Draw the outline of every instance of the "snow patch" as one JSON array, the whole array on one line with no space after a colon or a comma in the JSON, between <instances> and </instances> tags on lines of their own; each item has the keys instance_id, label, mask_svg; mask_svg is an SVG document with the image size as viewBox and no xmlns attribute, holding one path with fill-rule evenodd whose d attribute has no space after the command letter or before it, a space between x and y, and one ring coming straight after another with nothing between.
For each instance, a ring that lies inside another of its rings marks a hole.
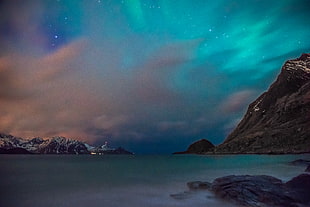
<instances>
[{"instance_id":1,"label":"snow patch","mask_svg":"<svg viewBox=\"0 0 310 207\"><path fill-rule=\"evenodd\" d=\"M260 110L261 109L257 106L262 102L263 99L260 99L255 105L253 108L254 112L256 112Z\"/></svg>"},{"instance_id":2,"label":"snow patch","mask_svg":"<svg viewBox=\"0 0 310 207\"><path fill-rule=\"evenodd\" d=\"M295 61L291 60L292 61L287 61L287 63L285 65L285 69L288 70L302 70L306 72L306 73L310 73L310 68L307 67L307 63L306 61L296 60Z\"/></svg>"}]
</instances>

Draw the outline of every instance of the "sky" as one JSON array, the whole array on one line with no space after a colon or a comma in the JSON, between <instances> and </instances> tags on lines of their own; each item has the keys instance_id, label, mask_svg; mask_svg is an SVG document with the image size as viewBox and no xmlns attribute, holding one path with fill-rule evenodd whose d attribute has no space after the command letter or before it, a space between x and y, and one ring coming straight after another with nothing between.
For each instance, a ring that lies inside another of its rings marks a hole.
<instances>
[{"instance_id":1,"label":"sky","mask_svg":"<svg viewBox=\"0 0 310 207\"><path fill-rule=\"evenodd\" d=\"M214 144L220 144L240 121L250 103L256 99L276 78L286 60L299 57L303 53L310 52L310 5L308 0L177 0L1 0L0 8L0 132L27 138L61 136L86 141L91 144L103 144L106 140L113 146L121 146L137 153L169 153L185 150L189 144L199 139L206 138Z\"/></svg>"}]
</instances>

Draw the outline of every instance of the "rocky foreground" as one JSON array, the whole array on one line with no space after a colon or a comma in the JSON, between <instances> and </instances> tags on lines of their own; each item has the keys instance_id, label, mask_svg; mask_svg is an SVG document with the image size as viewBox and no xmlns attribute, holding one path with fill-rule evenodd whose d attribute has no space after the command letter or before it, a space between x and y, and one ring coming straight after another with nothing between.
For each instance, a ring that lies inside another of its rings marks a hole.
<instances>
[{"instance_id":1,"label":"rocky foreground","mask_svg":"<svg viewBox=\"0 0 310 207\"><path fill-rule=\"evenodd\" d=\"M254 207L310 207L310 174L301 174L286 182L282 182L281 180L271 176L263 175L233 175L217 178L212 183L199 181L189 182L187 185L190 191L177 194L172 194L171 197L178 199L186 199L193 191L206 190L213 192L216 197L234 203L239 206ZM306 165L310 163L310 161L299 160L290 164L302 165Z\"/></svg>"}]
</instances>

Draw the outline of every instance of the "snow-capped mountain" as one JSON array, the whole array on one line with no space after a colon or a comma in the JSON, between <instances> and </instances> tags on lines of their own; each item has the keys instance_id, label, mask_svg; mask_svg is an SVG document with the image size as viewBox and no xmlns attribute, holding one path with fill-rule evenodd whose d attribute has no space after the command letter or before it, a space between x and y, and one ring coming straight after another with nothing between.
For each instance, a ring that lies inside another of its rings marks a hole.
<instances>
[{"instance_id":1,"label":"snow-capped mountain","mask_svg":"<svg viewBox=\"0 0 310 207\"><path fill-rule=\"evenodd\" d=\"M42 142L39 146L39 153L46 154L89 154L89 152L87 149L87 148L84 143L76 140L68 139L64 137L54 137L52 138L46 142Z\"/></svg>"},{"instance_id":2,"label":"snow-capped mountain","mask_svg":"<svg viewBox=\"0 0 310 207\"><path fill-rule=\"evenodd\" d=\"M98 154L102 155L107 154L133 154L133 153L126 150L120 147L119 147L115 149L116 148L111 148L109 147L107 142L105 142L105 144L101 146L97 147L89 146L91 145L85 144L85 145L90 153L93 154Z\"/></svg>"},{"instance_id":3,"label":"snow-capped mountain","mask_svg":"<svg viewBox=\"0 0 310 207\"><path fill-rule=\"evenodd\" d=\"M121 148L115 149L108 147L107 143L101 147L97 147L91 146L83 142L76 140L63 137L53 137L49 139L43 139L39 137L29 140L14 136L0 133L0 148L4 154L8 149L11 152L24 152L23 150L26 150L29 152L39 154L91 154L89 153L96 154L133 154ZM17 149L24 149L22 150L16 150Z\"/></svg>"}]
</instances>

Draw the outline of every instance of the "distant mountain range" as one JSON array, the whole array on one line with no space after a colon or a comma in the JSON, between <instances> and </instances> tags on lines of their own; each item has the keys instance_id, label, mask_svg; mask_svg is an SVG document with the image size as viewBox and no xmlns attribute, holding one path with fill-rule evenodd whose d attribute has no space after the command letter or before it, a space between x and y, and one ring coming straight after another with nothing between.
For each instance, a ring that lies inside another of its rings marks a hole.
<instances>
[{"instance_id":1,"label":"distant mountain range","mask_svg":"<svg viewBox=\"0 0 310 207\"><path fill-rule=\"evenodd\" d=\"M230 135L225 140L222 144L214 147L205 144L205 142L200 143L198 142L194 143L199 150L190 153L204 154L209 153L223 154L242 153L310 153L310 54L302 54L299 58L287 61L283 66L281 72L274 83L270 87L268 91L259 96L254 102L250 104L246 113L242 120ZM208 148L200 149L203 143Z\"/></svg>"},{"instance_id":2,"label":"distant mountain range","mask_svg":"<svg viewBox=\"0 0 310 207\"><path fill-rule=\"evenodd\" d=\"M109 148L107 144L97 147L91 146L86 143L79 141L62 137L53 137L49 139L43 139L39 137L38 138L34 138L30 140L5 134L0 134L0 153L3 154L134 154L120 147L116 149Z\"/></svg>"}]
</instances>

